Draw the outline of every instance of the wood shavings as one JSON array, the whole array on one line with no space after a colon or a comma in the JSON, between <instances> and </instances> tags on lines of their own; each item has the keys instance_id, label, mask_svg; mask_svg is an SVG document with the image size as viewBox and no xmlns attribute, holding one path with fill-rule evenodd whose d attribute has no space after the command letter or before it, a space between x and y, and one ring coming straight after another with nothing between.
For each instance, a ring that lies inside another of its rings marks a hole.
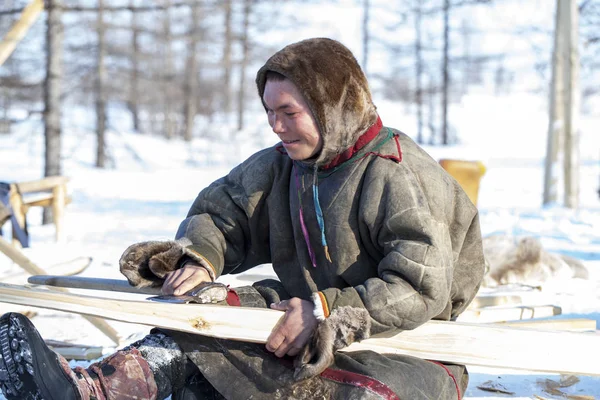
<instances>
[{"instance_id":1,"label":"wood shavings","mask_svg":"<svg viewBox=\"0 0 600 400\"><path fill-rule=\"evenodd\" d=\"M579 378L573 375L561 375L560 382L560 387L568 387L580 382Z\"/></svg>"},{"instance_id":2,"label":"wood shavings","mask_svg":"<svg viewBox=\"0 0 600 400\"><path fill-rule=\"evenodd\" d=\"M513 395L516 393L510 391L506 387L499 383L489 380L476 387L479 389L485 391L504 394Z\"/></svg>"},{"instance_id":3,"label":"wood shavings","mask_svg":"<svg viewBox=\"0 0 600 400\"><path fill-rule=\"evenodd\" d=\"M542 387L543 391L554 396L558 396L570 400L595 400L595 396L569 394L559 389L570 387L580 382L579 378L573 375L561 375L560 380L556 381L551 379L538 380L537 384ZM546 400L545 398L535 395L535 398L539 399Z\"/></svg>"}]
</instances>

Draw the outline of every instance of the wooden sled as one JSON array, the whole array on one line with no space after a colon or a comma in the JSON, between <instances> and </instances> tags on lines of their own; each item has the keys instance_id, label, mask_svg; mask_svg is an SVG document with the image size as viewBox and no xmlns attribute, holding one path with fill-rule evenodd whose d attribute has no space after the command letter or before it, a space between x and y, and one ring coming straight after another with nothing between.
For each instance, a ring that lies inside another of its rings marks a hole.
<instances>
[{"instance_id":1,"label":"wooden sled","mask_svg":"<svg viewBox=\"0 0 600 400\"><path fill-rule=\"evenodd\" d=\"M34 275L45 275L46 271L39 267L24 255L22 251L12 245L1 237L0 238L0 252L3 253L21 267L28 273ZM85 320L86 319L109 338L116 344L119 345L122 339L117 331L104 320L93 316L84 315ZM66 291L66 289L56 288L57 291ZM32 304L17 303L17 304L33 306ZM4 302L4 299L0 295L0 302ZM40 306L40 308L45 308L47 307Z\"/></svg>"}]
</instances>

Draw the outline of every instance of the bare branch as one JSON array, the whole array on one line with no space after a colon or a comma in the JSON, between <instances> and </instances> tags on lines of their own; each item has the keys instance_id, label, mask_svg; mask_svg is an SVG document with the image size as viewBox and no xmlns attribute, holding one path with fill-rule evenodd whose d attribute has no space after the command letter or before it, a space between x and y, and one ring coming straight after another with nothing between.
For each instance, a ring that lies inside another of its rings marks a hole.
<instances>
[{"instance_id":1,"label":"bare branch","mask_svg":"<svg viewBox=\"0 0 600 400\"><path fill-rule=\"evenodd\" d=\"M106 7L102 10L107 11L115 12L124 11L138 12L151 11L161 11L166 10L172 8L185 7L189 7L194 4L195 0L192 0L188 2L181 2L173 3L167 6L163 4L162 5L144 6L116 6ZM95 7L73 6L63 6L62 9L66 12L97 12L99 8Z\"/></svg>"},{"instance_id":2,"label":"bare branch","mask_svg":"<svg viewBox=\"0 0 600 400\"><path fill-rule=\"evenodd\" d=\"M584 12L586 8L593 0L584 0L579 6L579 13L580 13Z\"/></svg>"},{"instance_id":3,"label":"bare branch","mask_svg":"<svg viewBox=\"0 0 600 400\"><path fill-rule=\"evenodd\" d=\"M9 15L21 14L23 12L24 8L13 8L15 9L4 10L0 11L0 16Z\"/></svg>"}]
</instances>

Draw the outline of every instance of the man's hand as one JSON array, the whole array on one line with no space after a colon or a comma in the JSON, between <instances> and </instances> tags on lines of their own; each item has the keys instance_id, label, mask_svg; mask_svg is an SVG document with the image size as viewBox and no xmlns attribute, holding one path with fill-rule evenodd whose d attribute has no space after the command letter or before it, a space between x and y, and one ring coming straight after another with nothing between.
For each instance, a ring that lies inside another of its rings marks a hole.
<instances>
[{"instance_id":1,"label":"man's hand","mask_svg":"<svg viewBox=\"0 0 600 400\"><path fill-rule=\"evenodd\" d=\"M311 302L296 297L291 299L271 304L271 308L276 310L285 311L285 314L282 320L268 338L266 346L267 350L272 352L278 357L283 357L284 355L295 356L301 351L311 337L313 331L317 324L317 320L313 314L314 304Z\"/></svg>"},{"instance_id":2,"label":"man's hand","mask_svg":"<svg viewBox=\"0 0 600 400\"><path fill-rule=\"evenodd\" d=\"M212 282L212 280L206 269L192 262L188 261L183 268L168 273L162 286L161 291L163 295L182 295L204 282Z\"/></svg>"}]
</instances>

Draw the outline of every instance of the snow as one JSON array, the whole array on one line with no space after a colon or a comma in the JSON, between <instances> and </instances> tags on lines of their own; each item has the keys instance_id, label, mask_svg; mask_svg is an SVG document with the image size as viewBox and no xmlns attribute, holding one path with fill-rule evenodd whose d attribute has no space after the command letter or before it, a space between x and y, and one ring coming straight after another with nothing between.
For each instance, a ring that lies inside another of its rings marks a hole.
<instances>
[{"instance_id":1,"label":"snow","mask_svg":"<svg viewBox=\"0 0 600 400\"><path fill-rule=\"evenodd\" d=\"M557 204L542 208L543 174L547 127L547 101L542 94L528 94L548 85L533 67L535 46L550 57L551 37L530 33L526 39L512 34L519 26L542 26L551 29L554 2L506 0L483 7L468 8L463 16L473 23L473 28L487 28L471 44L473 53L483 49L507 55L507 68L519 68L519 82L513 82L511 95L492 96L490 88L472 88L460 103L451 105L449 116L453 131L461 144L447 147L424 146L435 159L450 158L483 161L487 170L480 187L478 204L483 235L499 234L538 237L545 248L581 259L590 271L590 280L575 279L546 282L541 292L521 293L532 304L553 304L562 307L562 318L581 317L600 321L600 204L598 192L600 180L600 136L597 132L600 118L585 116L580 119L580 207L574 211ZM69 187L72 203L67 206L64 222L64 237L61 243L55 243L53 225L42 226L40 209L33 208L28 215L32 247L23 251L42 268L84 255L93 257L92 264L81 275L108 278L122 278L118 270L118 259L127 245L144 240L171 239L197 193L255 151L276 142L262 114L248 115L249 128L242 132L235 132L224 125L212 126L198 118L202 131L224 133L219 139L199 138L190 143L130 133L128 117L119 110L110 109L111 130L107 135L109 167L103 170L94 168L95 153L94 116L70 104L63 122L63 174L70 178ZM277 34L267 30L254 40L278 47L303 37L325 36L340 40L362 60L361 9L354 0L341 0L332 5L291 6L299 23ZM470 384L465 397L469 400L499 398L523 399L564 398L568 395L585 395L600 399L600 378L579 377L580 382L562 389L566 395L560 398L547 392L548 380L561 381L557 375L474 367L470 367ZM42 177L44 154L43 126L37 119L17 125L12 135L0 135L0 181L23 181ZM114 350L112 342L80 316L40 309L32 320L45 338L105 347L106 355ZM392 35L386 27L397 25L398 10L386 3L373 9L371 29L388 43L409 43L413 28L399 27ZM397 128L414 137L417 127L413 108L382 100L375 92L374 99L385 125ZM381 54L382 43L372 39L368 73L373 76L412 61L408 58ZM242 285L273 274L269 266L260 266L242 275L222 278L225 283ZM148 327L111 321L111 325L129 342L147 334ZM17 273L21 270L0 253L0 278ZM505 388L512 396L478 389L488 383ZM23 308L0 303L0 313ZM441 21L430 21L428 30L441 30ZM117 294L121 298L140 298L134 295Z\"/></svg>"}]
</instances>

